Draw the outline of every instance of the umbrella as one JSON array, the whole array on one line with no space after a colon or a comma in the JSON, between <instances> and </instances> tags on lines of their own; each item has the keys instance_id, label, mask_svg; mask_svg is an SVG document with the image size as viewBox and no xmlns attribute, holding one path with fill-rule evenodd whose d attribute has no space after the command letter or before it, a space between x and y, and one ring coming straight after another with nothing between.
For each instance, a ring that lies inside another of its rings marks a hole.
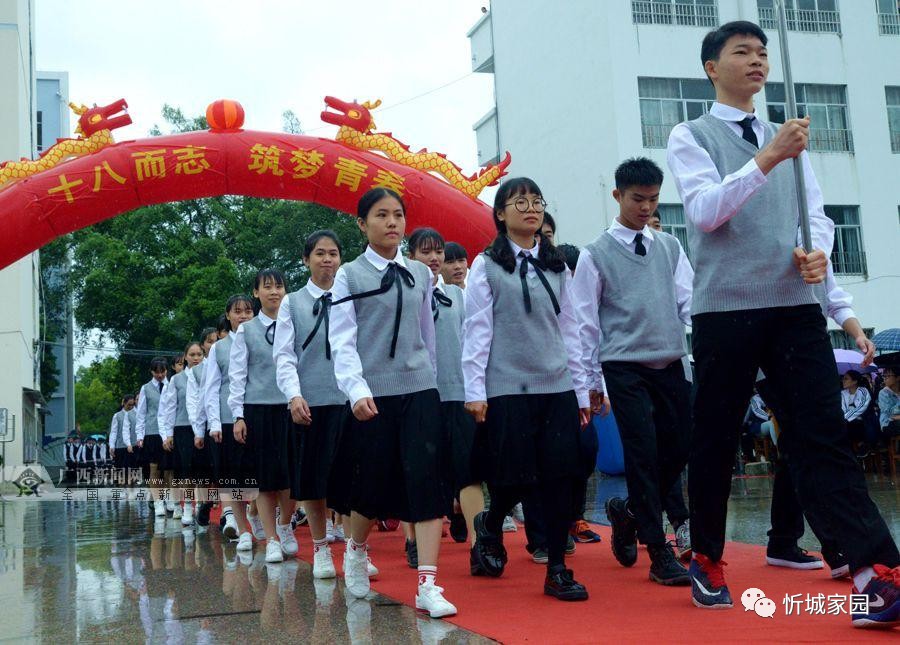
<instances>
[{"instance_id":1,"label":"umbrella","mask_svg":"<svg viewBox=\"0 0 900 645\"><path fill-rule=\"evenodd\" d=\"M884 368L889 367L893 369L900 368L900 351L896 352L888 353L877 356L875 360L878 368Z\"/></svg>"},{"instance_id":2,"label":"umbrella","mask_svg":"<svg viewBox=\"0 0 900 645\"><path fill-rule=\"evenodd\" d=\"M896 351L900 350L900 328L892 328L880 332L871 339L879 351Z\"/></svg>"},{"instance_id":3,"label":"umbrella","mask_svg":"<svg viewBox=\"0 0 900 645\"><path fill-rule=\"evenodd\" d=\"M843 376L847 371L854 370L863 373L869 373L877 371L877 368L871 365L867 367L861 367L861 363L864 359L864 355L858 351L842 349L834 349L834 354L837 365L838 373Z\"/></svg>"}]
</instances>

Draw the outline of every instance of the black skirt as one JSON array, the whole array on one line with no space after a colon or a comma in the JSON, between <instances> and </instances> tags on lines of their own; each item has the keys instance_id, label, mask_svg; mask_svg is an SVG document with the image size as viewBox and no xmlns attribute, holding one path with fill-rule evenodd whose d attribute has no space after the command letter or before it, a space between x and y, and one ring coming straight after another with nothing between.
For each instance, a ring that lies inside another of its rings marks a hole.
<instances>
[{"instance_id":1,"label":"black skirt","mask_svg":"<svg viewBox=\"0 0 900 645\"><path fill-rule=\"evenodd\" d=\"M451 512L452 484L444 474L449 442L440 418L441 407L437 389L431 389L404 395L377 397L373 400L379 412L373 419L363 422L354 419L349 426L355 450L354 476L351 497L351 509L369 518L392 519L415 522L439 518Z\"/></svg>"},{"instance_id":2,"label":"black skirt","mask_svg":"<svg viewBox=\"0 0 900 645\"><path fill-rule=\"evenodd\" d=\"M197 449L194 445L194 435L192 426L176 426L173 431L174 455L174 474L177 478L194 480L189 485L185 482L183 487L198 486L204 486L209 475L208 455L205 444L203 449Z\"/></svg>"},{"instance_id":3,"label":"black skirt","mask_svg":"<svg viewBox=\"0 0 900 645\"><path fill-rule=\"evenodd\" d=\"M344 461L342 469L338 458L345 426L348 420L349 406L345 404L311 407L312 424L307 426L291 423L295 437L295 454L291 471L291 498L299 501L308 500L328 499L330 508L336 508L333 504L338 504L338 510L346 506L345 501L348 489L349 461Z\"/></svg>"},{"instance_id":4,"label":"black skirt","mask_svg":"<svg viewBox=\"0 0 900 645\"><path fill-rule=\"evenodd\" d=\"M492 485L528 485L557 478L578 476L580 469L579 431L580 433L579 408L574 391L549 394L531 394L500 396L489 399L485 426L487 435L488 455L485 480Z\"/></svg>"},{"instance_id":5,"label":"black skirt","mask_svg":"<svg viewBox=\"0 0 900 645\"><path fill-rule=\"evenodd\" d=\"M161 435L146 435L143 441L143 446L141 450L141 458L143 465L157 464L160 471L171 470L173 466L173 453L164 450Z\"/></svg>"},{"instance_id":6,"label":"black skirt","mask_svg":"<svg viewBox=\"0 0 900 645\"><path fill-rule=\"evenodd\" d=\"M290 417L285 404L263 405L245 404L244 409L247 436L241 460L241 467L245 477L254 479L260 492L271 492L289 489L291 484L290 470L293 466L292 458L295 453L294 445L295 441L294 433L289 430Z\"/></svg>"},{"instance_id":7,"label":"black skirt","mask_svg":"<svg viewBox=\"0 0 900 645\"><path fill-rule=\"evenodd\" d=\"M208 450L210 465L210 474L215 486L220 487L226 487L236 484L233 473L230 468L231 457L234 453L235 442L233 432L233 423L221 424L221 442L217 442L208 431L205 441L208 445Z\"/></svg>"},{"instance_id":8,"label":"black skirt","mask_svg":"<svg viewBox=\"0 0 900 645\"><path fill-rule=\"evenodd\" d=\"M449 439L450 449L451 474L455 494L465 487L482 482L486 471L487 453L487 439L484 424L478 425L472 416L466 412L463 402L450 401L441 403L441 413L446 435Z\"/></svg>"}]
</instances>

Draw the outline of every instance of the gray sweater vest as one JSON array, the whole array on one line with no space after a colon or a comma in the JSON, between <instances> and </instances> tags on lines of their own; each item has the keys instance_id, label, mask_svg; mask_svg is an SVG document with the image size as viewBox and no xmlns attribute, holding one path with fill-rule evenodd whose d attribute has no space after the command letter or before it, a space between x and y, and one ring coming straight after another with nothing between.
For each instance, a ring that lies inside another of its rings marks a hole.
<instances>
[{"instance_id":1,"label":"gray sweater vest","mask_svg":"<svg viewBox=\"0 0 900 645\"><path fill-rule=\"evenodd\" d=\"M244 338L248 352L247 377L244 400L245 404L267 405L286 404L286 399L278 387L276 380L276 370L273 355L272 345L266 340L267 328L257 316L255 318L242 324Z\"/></svg>"},{"instance_id":2,"label":"gray sweater vest","mask_svg":"<svg viewBox=\"0 0 900 645\"><path fill-rule=\"evenodd\" d=\"M357 323L357 349L363 369L363 376L374 396L393 396L437 388L435 372L421 332L420 312L433 276L427 266L415 260L405 260L406 267L414 275L415 285L409 288L404 282L402 289L403 309L394 359L389 357L397 306L396 286L384 294L354 300ZM377 289L381 286L382 274L362 255L344 266L350 293L355 294Z\"/></svg>"},{"instance_id":3,"label":"gray sweater vest","mask_svg":"<svg viewBox=\"0 0 900 645\"><path fill-rule=\"evenodd\" d=\"M123 410L119 410L114 416L114 422L117 428L117 435L116 440L112 448L115 449L123 449L126 447L126 443L124 433L124 420L127 413Z\"/></svg>"},{"instance_id":4,"label":"gray sweater vest","mask_svg":"<svg viewBox=\"0 0 900 645\"><path fill-rule=\"evenodd\" d=\"M798 204L791 163L784 162L777 165L767 176L767 182L745 203L734 217L714 231L704 234L688 218L686 222L689 242L693 251L695 277L693 286L692 315L713 312L795 306L817 303L813 289L805 283L792 262L799 222ZM686 123L698 144L708 152L721 177L739 170L758 153L758 149L738 136L721 120L708 114ZM765 122L771 138L774 134L774 126Z\"/></svg>"},{"instance_id":5,"label":"gray sweater vest","mask_svg":"<svg viewBox=\"0 0 900 645\"><path fill-rule=\"evenodd\" d=\"M461 360L462 346L462 331L465 314L464 293L457 285L443 285L445 294L453 304L449 306L437 303L438 316L435 322L436 333L437 385L441 401L465 401L465 391Z\"/></svg>"},{"instance_id":6,"label":"gray sweater vest","mask_svg":"<svg viewBox=\"0 0 900 645\"><path fill-rule=\"evenodd\" d=\"M176 416L174 426L191 426L187 412L186 403L187 371L183 370L172 378L169 383L169 387L175 387L177 397Z\"/></svg>"},{"instance_id":7,"label":"gray sweater vest","mask_svg":"<svg viewBox=\"0 0 900 645\"><path fill-rule=\"evenodd\" d=\"M127 412L129 424L129 432L128 439L132 446L136 445L137 441L137 436L136 432L137 426L136 424L137 412L136 408L131 408L133 409Z\"/></svg>"},{"instance_id":8,"label":"gray sweater vest","mask_svg":"<svg viewBox=\"0 0 900 645\"><path fill-rule=\"evenodd\" d=\"M233 338L231 334L216 342L216 360L221 376L221 380L219 391L220 422L223 424L234 424L234 418L230 409L227 404L230 388L229 363L230 357L230 353L233 342Z\"/></svg>"},{"instance_id":9,"label":"gray sweater vest","mask_svg":"<svg viewBox=\"0 0 900 645\"><path fill-rule=\"evenodd\" d=\"M303 344L316 324L316 316L312 315L316 300L306 287L287 296L294 329L294 350L298 360L298 375L302 394L310 406L343 405L348 399L339 388L335 377L333 361L327 359L325 343L327 330L324 324L320 326L310 343L304 351Z\"/></svg>"},{"instance_id":10,"label":"gray sweater vest","mask_svg":"<svg viewBox=\"0 0 900 645\"><path fill-rule=\"evenodd\" d=\"M144 422L144 431L145 437L159 434L157 413L159 408L160 392L156 379L154 379L143 385L141 391L141 396L146 402L146 412Z\"/></svg>"},{"instance_id":11,"label":"gray sweater vest","mask_svg":"<svg viewBox=\"0 0 900 645\"><path fill-rule=\"evenodd\" d=\"M645 256L635 254L616 240L611 234L605 233L586 247L602 281L602 292L598 310L602 341L599 346L599 362L622 361L641 363L673 361L685 355L685 342L684 327L679 317L673 276L679 259L679 247L676 238L664 232L656 232Z\"/></svg>"},{"instance_id":12,"label":"gray sweater vest","mask_svg":"<svg viewBox=\"0 0 900 645\"><path fill-rule=\"evenodd\" d=\"M494 331L485 376L487 398L509 395L555 393L573 390L573 382L568 367L568 356L550 296L533 270L529 270L526 278L532 305L532 313L526 313L518 266L513 273L508 273L490 258L485 256L484 268L493 299L493 323ZM565 272L555 273L549 270L544 272L558 302L565 287Z\"/></svg>"}]
</instances>

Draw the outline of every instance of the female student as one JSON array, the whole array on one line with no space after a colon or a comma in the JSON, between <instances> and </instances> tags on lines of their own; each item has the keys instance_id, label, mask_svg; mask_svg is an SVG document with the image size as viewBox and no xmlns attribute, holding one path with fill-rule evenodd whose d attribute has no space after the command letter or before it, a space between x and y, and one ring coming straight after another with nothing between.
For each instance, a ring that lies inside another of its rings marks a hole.
<instances>
[{"instance_id":1,"label":"female student","mask_svg":"<svg viewBox=\"0 0 900 645\"><path fill-rule=\"evenodd\" d=\"M873 439L867 435L864 415L871 403L872 398L868 388L864 385L860 371L850 370L843 375L841 380L842 384L841 399L842 409L847 425L848 433L851 439L869 442Z\"/></svg>"},{"instance_id":2,"label":"female student","mask_svg":"<svg viewBox=\"0 0 900 645\"><path fill-rule=\"evenodd\" d=\"M303 261L310 271L310 278L305 288L286 295L279 309L273 349L278 387L288 400L298 449L292 470L291 498L301 502L307 516L313 543L313 576L318 579L333 578L336 574L326 532L326 523L329 507L349 516L347 504L347 473L338 467L343 429L348 418L347 398L337 386L328 334L328 325L335 274L340 266L342 249L337 237L331 230L319 230L308 237L304 246Z\"/></svg>"},{"instance_id":3,"label":"female student","mask_svg":"<svg viewBox=\"0 0 900 645\"><path fill-rule=\"evenodd\" d=\"M132 466L132 456L134 452L134 446L132 442L131 419L130 413L133 409L135 404L135 396L129 394L122 398L120 410L113 415L109 436L109 444L110 456L113 460L115 468L124 470L127 478L127 469Z\"/></svg>"},{"instance_id":4,"label":"female student","mask_svg":"<svg viewBox=\"0 0 900 645\"><path fill-rule=\"evenodd\" d=\"M455 285L465 290L466 278L468 270L468 256L466 250L462 245L452 241L445 244L444 251L444 262L441 271L442 277L445 283Z\"/></svg>"},{"instance_id":5,"label":"female student","mask_svg":"<svg viewBox=\"0 0 900 645\"><path fill-rule=\"evenodd\" d=\"M154 513L156 517L164 517L168 506L160 498L158 482L163 476L171 483L172 471L171 453L164 450L159 430L158 417L159 406L163 390L168 383L167 374L167 364L165 358L157 357L152 360L150 365L151 379L141 387L136 416L136 434L137 444L141 451L142 464L145 468L145 474L155 486L150 489L151 497L155 500ZM170 511L174 511L174 506L170 500Z\"/></svg>"},{"instance_id":6,"label":"female student","mask_svg":"<svg viewBox=\"0 0 900 645\"><path fill-rule=\"evenodd\" d=\"M259 494L256 500L267 541L265 558L267 562L282 562L285 555L295 555L298 547L290 522L294 505L290 498L290 457L293 453L294 438L287 426L287 400L277 387L272 349L278 309L285 294L285 280L280 271L268 269L259 271L255 278L253 296L260 301L260 310L255 318L239 326L231 346L229 362L230 391L228 404L234 417L233 434L236 441L244 446L241 467L244 473L255 479ZM276 525L276 505L280 507L280 516L286 523Z\"/></svg>"},{"instance_id":7,"label":"female student","mask_svg":"<svg viewBox=\"0 0 900 645\"><path fill-rule=\"evenodd\" d=\"M350 594L362 599L370 589L367 571L366 543L372 519L392 517L415 524L419 581L415 606L435 617L454 615L457 609L445 599L435 581L443 517L449 509L450 494L439 469L445 446L435 372L435 343L433 314L431 309L432 273L420 262L404 259L400 249L406 225L406 211L400 196L388 189L377 188L364 193L358 204L358 226L369 242L363 255L338 269L332 291L334 302L330 318L330 337L338 386L349 397L354 419L349 427L357 454L351 502L351 535L344 560L345 583Z\"/></svg>"},{"instance_id":8,"label":"female student","mask_svg":"<svg viewBox=\"0 0 900 645\"><path fill-rule=\"evenodd\" d=\"M563 257L540 232L546 203L536 183L527 177L505 181L496 193L493 214L498 236L487 251L474 260L469 274L466 295L467 314L462 356L467 409L479 423L485 423L488 440L488 464L486 476L491 498L490 510L475 517L476 543L472 550L472 575L501 576L506 562L501 526L508 511L530 491L536 490L544 510L547 532L548 566L544 592L561 600L585 600L588 593L563 563L571 514L573 483L578 474L578 433L591 419L585 373L580 361L580 345L576 320L566 285L566 267Z\"/></svg>"},{"instance_id":9,"label":"female student","mask_svg":"<svg viewBox=\"0 0 900 645\"><path fill-rule=\"evenodd\" d=\"M418 228L410 236L408 242L409 258L423 262L431 269L433 277L432 311L435 324L438 390L441 401L441 416L444 426L445 437L449 437L453 490L458 499L464 520L462 527L451 527L451 533L465 541L467 534L474 545L475 533L473 527L474 516L484 510L484 498L481 485L485 447L483 429L479 431L471 415L464 412L465 393L462 369L462 335L465 316L465 295L460 287L445 283L442 277L445 243L439 232L431 228ZM459 521L451 516L451 526Z\"/></svg>"},{"instance_id":10,"label":"female student","mask_svg":"<svg viewBox=\"0 0 900 645\"><path fill-rule=\"evenodd\" d=\"M187 380L190 375L186 369L175 375L164 389L160 401L158 415L158 422L164 449L173 453L174 476L179 479L188 479L193 476L194 444L194 432L189 420L187 408ZM186 347L184 355L186 368L190 368L199 364L203 357L201 343L193 342ZM185 500L183 509L178 505L179 499L175 499L175 507L173 518L180 518L183 526L190 526L193 522L193 508L191 500ZM180 489L188 487L183 483L173 488L171 492L179 491L174 497L181 497Z\"/></svg>"},{"instance_id":11,"label":"female student","mask_svg":"<svg viewBox=\"0 0 900 645\"><path fill-rule=\"evenodd\" d=\"M194 432L194 477L201 479L209 479L211 472L211 464L210 447L205 441L207 422L206 413L201 396L202 387L207 365L207 358L211 349L218 340L218 335L214 327L205 327L200 334L200 342L204 358L199 364L190 369L190 376L187 380L187 395L186 399L189 419ZM197 527L206 527L209 523L209 516L212 506L209 500L208 487L195 487L195 498L198 504L197 513Z\"/></svg>"},{"instance_id":12,"label":"female student","mask_svg":"<svg viewBox=\"0 0 900 645\"><path fill-rule=\"evenodd\" d=\"M212 476L214 483L225 480L220 497L223 503L223 514L225 518L223 533L228 540L237 540L237 551L248 551L252 549L252 534L246 530L247 522L244 501L232 501L230 491L233 486L230 480L236 475L234 468L239 462L239 449L235 441L233 431L234 418L227 403L230 390L229 369L230 353L235 333L241 324L254 318L252 299L244 295L233 295L226 303L224 316L231 330L210 348L201 395L202 404L206 415Z\"/></svg>"}]
</instances>

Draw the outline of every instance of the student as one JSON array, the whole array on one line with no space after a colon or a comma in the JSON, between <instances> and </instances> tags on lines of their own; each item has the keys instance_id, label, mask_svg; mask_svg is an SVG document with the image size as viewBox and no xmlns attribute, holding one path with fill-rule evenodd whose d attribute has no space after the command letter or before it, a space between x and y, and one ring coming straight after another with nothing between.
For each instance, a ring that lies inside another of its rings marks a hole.
<instances>
[{"instance_id":1,"label":"student","mask_svg":"<svg viewBox=\"0 0 900 645\"><path fill-rule=\"evenodd\" d=\"M501 184L495 196L493 215L498 234L491 246L473 261L466 293L467 314L463 345L463 367L467 409L478 423L485 423L488 440L487 481L491 499L490 510L477 515L474 522L476 541L471 558L472 575L501 576L507 560L502 541L502 521L515 504L535 489L539 494L547 528L548 566L543 592L562 600L586 600L587 591L564 565L564 554L572 512L572 492L578 473L578 433L590 421L590 407L575 316L567 287L567 270L562 256L540 232L546 203L534 180L516 177Z\"/></svg>"},{"instance_id":2,"label":"student","mask_svg":"<svg viewBox=\"0 0 900 645\"><path fill-rule=\"evenodd\" d=\"M171 481L172 469L171 454L163 449L158 422L159 405L162 393L168 383L167 374L167 364L165 358L155 357L150 364L151 380L141 386L135 419L135 435L137 444L141 450L142 464L145 468L145 476L151 480L150 496L154 499L154 516L164 518L167 504L160 500L160 488L158 484L163 476Z\"/></svg>"},{"instance_id":3,"label":"student","mask_svg":"<svg viewBox=\"0 0 900 645\"><path fill-rule=\"evenodd\" d=\"M70 432L64 445L64 452L65 468L64 481L69 482L75 481L76 477L76 471L78 460L78 454L80 446L80 438L76 431Z\"/></svg>"},{"instance_id":4,"label":"student","mask_svg":"<svg viewBox=\"0 0 900 645\"><path fill-rule=\"evenodd\" d=\"M228 319L226 314L221 314L217 320L216 329L215 327L218 340L221 340L225 338L230 334L232 330L230 321Z\"/></svg>"},{"instance_id":5,"label":"student","mask_svg":"<svg viewBox=\"0 0 900 645\"><path fill-rule=\"evenodd\" d=\"M733 606L721 564L732 466L740 425L759 366L763 369L781 406L779 447L788 451L798 474L795 482L800 502L806 513L833 528L836 542L849 561L856 592L870 596L869 612L850 615L854 626L891 625L900 613L900 590L897 583L900 555L883 519L868 495L861 470L850 450L835 375L836 367L823 316L811 285L824 281L833 238L833 223L824 215L821 193L804 149L808 142L809 118L790 120L778 129L754 115L753 96L763 88L769 70L765 33L755 24L743 21L725 24L705 36L700 57L718 97L707 115L673 128L668 145L668 161L684 206L688 234L695 261L692 313L697 386L689 479L693 556L691 571L694 604L708 609ZM798 206L791 160L799 156L806 179L807 200L815 250L809 253L795 247Z\"/></svg>"},{"instance_id":6,"label":"student","mask_svg":"<svg viewBox=\"0 0 900 645\"><path fill-rule=\"evenodd\" d=\"M236 442L243 445L242 470L256 481L259 492L256 502L267 540L265 560L270 563L283 561L285 555L294 556L299 548L290 523L294 507L290 497L290 479L291 457L294 452L294 434L288 429L287 400L278 388L272 351L277 313L286 289L284 277L279 270L265 269L258 272L254 281L253 296L260 304L259 314L251 320L240 325L234 336L229 359L229 407L234 417L233 434ZM276 506L280 507L280 517L287 523L276 525Z\"/></svg>"},{"instance_id":7,"label":"student","mask_svg":"<svg viewBox=\"0 0 900 645\"><path fill-rule=\"evenodd\" d=\"M369 189L358 201L357 224L369 242L364 253L338 270L332 292L335 304L347 296L350 300L331 307L330 334L337 384L349 399L354 418L349 427L357 456L351 501L351 534L344 560L345 583L352 597L364 598L369 590L366 544L373 519L394 517L414 524L418 554L418 583L416 607L436 618L456 614L456 608L443 597L441 588L435 584L443 518L450 508L449 485L439 476L446 443L441 422L440 398L437 390L434 321L431 307L432 273L420 262L404 259L400 249L406 225L406 209L398 194L386 188Z\"/></svg>"},{"instance_id":8,"label":"student","mask_svg":"<svg viewBox=\"0 0 900 645\"><path fill-rule=\"evenodd\" d=\"M163 440L163 449L172 453L174 476L180 480L180 487L171 489L174 498L184 498L184 490L194 488L185 482L194 476L193 463L195 450L194 443L194 433L187 411L187 380L190 376L188 369L199 364L203 356L200 342L191 342L184 351L185 369L175 375L168 383L161 395L158 412L158 422L160 434ZM175 499L173 518L180 519L183 526L190 526L193 522L193 506L191 499L184 499L183 509L178 503L181 499Z\"/></svg>"},{"instance_id":9,"label":"student","mask_svg":"<svg viewBox=\"0 0 900 645\"><path fill-rule=\"evenodd\" d=\"M207 366L207 358L211 349L218 340L218 335L214 327L202 328L200 336L204 359L197 365L190 369L190 376L187 380L186 402L189 420L194 433L194 454L192 459L194 476L199 479L208 479L211 473L211 466L210 445L205 441L207 422L206 410L202 400L202 386ZM197 527L208 527L212 504L209 500L209 489L205 487L195 487L195 498L197 502Z\"/></svg>"},{"instance_id":10,"label":"student","mask_svg":"<svg viewBox=\"0 0 900 645\"><path fill-rule=\"evenodd\" d=\"M328 331L334 277L341 263L342 248L336 234L329 230L318 230L308 237L303 248L303 262L310 270L310 279L303 289L289 294L282 300L278 314L273 349L278 387L289 402L292 420L292 431L296 434L297 454L290 456L294 463L292 470L291 497L302 503L308 522L313 543L313 577L317 579L335 578L336 573L326 533L328 506L345 515L350 515L347 499L348 476L340 467L339 457L344 427L348 419L347 398L338 387L335 377Z\"/></svg>"},{"instance_id":11,"label":"student","mask_svg":"<svg viewBox=\"0 0 900 645\"><path fill-rule=\"evenodd\" d=\"M455 497L459 502L461 513L451 514L451 534L455 533L454 538L470 539L473 547L475 542L474 517L484 510L484 497L482 487L486 441L483 427L479 428L465 409L465 391L462 370L462 335L465 318L465 293L458 286L446 284L441 276L444 262L445 242L439 232L431 228L418 228L410 236L408 242L409 258L423 263L431 269L433 290L432 305L436 339L437 381L444 432L450 443L451 478Z\"/></svg>"},{"instance_id":12,"label":"student","mask_svg":"<svg viewBox=\"0 0 900 645\"><path fill-rule=\"evenodd\" d=\"M652 230L662 232L663 230L659 211L657 208L650 217L648 225Z\"/></svg>"},{"instance_id":13,"label":"student","mask_svg":"<svg viewBox=\"0 0 900 645\"><path fill-rule=\"evenodd\" d=\"M130 427L131 421L129 413L133 410L135 403L135 395L128 394L122 398L120 410L113 415L109 436L109 451L116 469L124 470L127 477L127 470L132 463L131 456L134 450L131 439L132 433Z\"/></svg>"},{"instance_id":14,"label":"student","mask_svg":"<svg viewBox=\"0 0 900 645\"><path fill-rule=\"evenodd\" d=\"M442 277L445 283L454 285L465 290L466 278L468 270L468 257L465 247L455 242L446 242L444 250L445 257L441 272Z\"/></svg>"},{"instance_id":15,"label":"student","mask_svg":"<svg viewBox=\"0 0 900 645\"><path fill-rule=\"evenodd\" d=\"M597 412L606 393L616 407L616 418L623 445L628 499L614 497L606 501L606 512L612 526L612 550L619 564L629 568L638 558L636 539L646 545L651 562L649 579L663 585L689 585L688 571L677 561L662 526L663 500L679 477L687 462L690 425L690 388L682 358L686 356L684 325L690 323L692 268L676 237L650 229L649 220L658 202L663 176L661 169L648 158L632 158L617 167L613 194L620 212L609 228L581 252L571 292L578 313L583 362L590 375L592 397Z\"/></svg>"},{"instance_id":16,"label":"student","mask_svg":"<svg viewBox=\"0 0 900 645\"><path fill-rule=\"evenodd\" d=\"M178 374L182 372L185 366L185 358L184 354L180 354L175 356L172 360L172 365L174 374Z\"/></svg>"},{"instance_id":17,"label":"student","mask_svg":"<svg viewBox=\"0 0 900 645\"><path fill-rule=\"evenodd\" d=\"M878 394L878 401L880 413L879 424L883 433L888 440L900 433L900 369L896 366L889 366L884 369L884 386Z\"/></svg>"},{"instance_id":18,"label":"student","mask_svg":"<svg viewBox=\"0 0 900 645\"><path fill-rule=\"evenodd\" d=\"M228 404L230 389L229 371L230 353L235 333L241 324L254 318L252 299L244 295L233 295L227 301L224 315L231 328L230 332L210 348L202 388L201 399L207 418L207 437L213 481L221 487L221 497L225 522L222 533L227 540L237 540L237 551L252 551L252 538L248 528L244 502L232 499L231 489L244 485L235 486L233 480L238 474L235 468L240 462L240 448L235 440L233 430L234 418Z\"/></svg>"},{"instance_id":19,"label":"student","mask_svg":"<svg viewBox=\"0 0 900 645\"><path fill-rule=\"evenodd\" d=\"M872 398L868 389L862 382L862 376L859 371L849 370L841 378L842 387L841 396L842 409L847 425L847 430L851 439L860 440L871 443L873 437L868 437L864 415L870 406Z\"/></svg>"},{"instance_id":20,"label":"student","mask_svg":"<svg viewBox=\"0 0 900 645\"><path fill-rule=\"evenodd\" d=\"M135 395L130 410L127 411L128 431L128 441L132 447L132 451L129 457L128 469L138 468L142 468L142 452L137 440L137 426L136 424L137 412L136 408L139 403L140 397L140 390ZM130 474L126 472L126 478Z\"/></svg>"},{"instance_id":21,"label":"student","mask_svg":"<svg viewBox=\"0 0 900 645\"><path fill-rule=\"evenodd\" d=\"M556 225L555 220L551 214L545 211L542 225L540 231L543 236L550 244L555 245L555 241Z\"/></svg>"}]
</instances>

